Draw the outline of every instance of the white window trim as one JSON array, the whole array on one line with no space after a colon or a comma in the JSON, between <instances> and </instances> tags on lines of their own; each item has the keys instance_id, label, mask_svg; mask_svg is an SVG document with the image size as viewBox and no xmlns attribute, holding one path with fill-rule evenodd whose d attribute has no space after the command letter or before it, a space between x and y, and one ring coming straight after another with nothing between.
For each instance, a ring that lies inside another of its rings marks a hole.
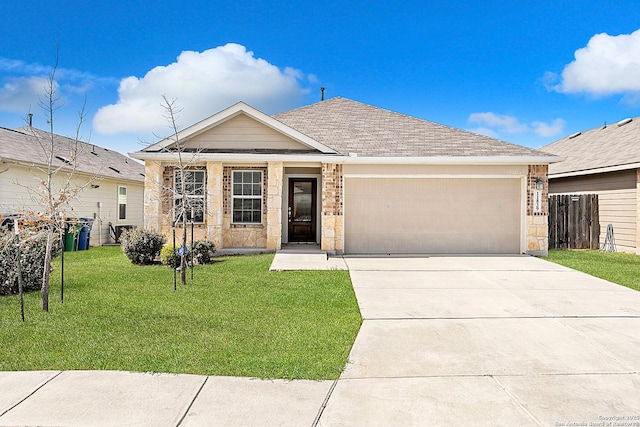
<instances>
[{"instance_id":1,"label":"white window trim","mask_svg":"<svg viewBox=\"0 0 640 427\"><path fill-rule=\"evenodd\" d=\"M263 209L264 201L264 170L248 169L232 169L231 174L231 224L238 225L262 225L264 218L264 207ZM234 207L233 209L235 199L260 199L261 222L238 222L234 221ZM253 173L258 172L260 173L260 190L261 194L259 196L253 195L234 195L234 176L236 172L240 173L249 172Z\"/></svg>"},{"instance_id":2,"label":"white window trim","mask_svg":"<svg viewBox=\"0 0 640 427\"><path fill-rule=\"evenodd\" d=\"M128 191L127 187L122 185L118 185L117 190L117 215L118 221L127 221L128 213ZM125 212L124 218L120 218L120 205L124 204L125 208ZM123 187L125 190L125 194L121 196L120 192ZM121 200L124 200L124 203L121 203ZM120 198L123 197L123 199Z\"/></svg>"},{"instance_id":3,"label":"white window trim","mask_svg":"<svg viewBox=\"0 0 640 427\"><path fill-rule=\"evenodd\" d=\"M206 181L207 177L206 175L206 171L202 169L184 169L185 173L188 172L197 172L203 174L203 179L202 183L203 187L203 195L191 195L187 194L187 199L195 199L193 200L202 199L202 221L193 221L194 224L204 224L206 216L206 197ZM173 174L173 220L175 224L178 216L175 208L176 204L176 200L181 199L182 195L178 192L176 179L180 171L177 167Z\"/></svg>"}]
</instances>

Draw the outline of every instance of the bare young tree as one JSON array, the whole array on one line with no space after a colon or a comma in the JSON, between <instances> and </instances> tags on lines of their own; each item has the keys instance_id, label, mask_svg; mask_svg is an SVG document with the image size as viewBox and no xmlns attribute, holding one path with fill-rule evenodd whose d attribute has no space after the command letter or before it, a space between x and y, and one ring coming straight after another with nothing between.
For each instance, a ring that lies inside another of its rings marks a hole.
<instances>
[{"instance_id":1,"label":"bare young tree","mask_svg":"<svg viewBox=\"0 0 640 427\"><path fill-rule=\"evenodd\" d=\"M199 183L195 178L195 172L190 168L197 155L198 150L187 152L186 148L180 138L177 117L181 110L176 104L176 99L169 100L164 94L162 100L162 107L165 112L164 116L169 124L172 134L169 138L172 142L166 148L177 155L177 162L174 169L175 179L175 187L168 188L166 185L163 189L173 195L173 226L180 224L182 230L180 238L180 245L183 249L180 253L180 275L182 284L186 285L186 274L188 262L187 245L187 228L189 220L193 221L195 216L204 212L204 206L197 199L189 196L195 193L204 193L205 182Z\"/></svg>"},{"instance_id":2,"label":"bare young tree","mask_svg":"<svg viewBox=\"0 0 640 427\"><path fill-rule=\"evenodd\" d=\"M46 237L46 249L43 261L42 296L42 311L49 311L50 276L53 248L60 241L66 225L66 214L72 202L78 198L79 193L91 183L93 178L82 184L74 181L80 144L80 131L85 119L85 107L84 103L78 114L78 121L74 138L65 138L65 142L61 142L56 136L54 129L56 111L62 107L56 80L56 74L58 67L58 49L56 49L55 63L48 75L43 97L39 99L40 106L46 115L49 128L47 132L41 132L28 125L28 129L39 146L44 157L44 166L40 169L43 176L37 189L29 188L30 192L34 194L40 210L25 213L24 217L18 224L22 227L29 228L35 233L44 233ZM55 158L62 159L63 164L58 166L54 163Z\"/></svg>"}]
</instances>

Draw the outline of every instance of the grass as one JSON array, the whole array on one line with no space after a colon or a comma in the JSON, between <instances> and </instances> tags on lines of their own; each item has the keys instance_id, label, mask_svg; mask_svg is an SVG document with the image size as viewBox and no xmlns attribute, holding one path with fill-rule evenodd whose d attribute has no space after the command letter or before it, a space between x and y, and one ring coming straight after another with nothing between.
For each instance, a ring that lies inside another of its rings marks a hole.
<instances>
[{"instance_id":1,"label":"grass","mask_svg":"<svg viewBox=\"0 0 640 427\"><path fill-rule=\"evenodd\" d=\"M139 266L131 264L118 247L102 247L65 254L65 301L60 304L59 259L53 274L49 314L40 311L40 293L25 295L26 323L21 322L18 296L0 297L0 370L116 370L295 379L335 379L340 375L362 321L347 271L268 272L273 254L221 258L212 265L196 266L194 280L173 291L173 271L161 265Z\"/></svg>"},{"instance_id":2,"label":"grass","mask_svg":"<svg viewBox=\"0 0 640 427\"><path fill-rule=\"evenodd\" d=\"M603 252L596 250L569 250L565 251L557 250L550 250L548 260L592 275L627 287L636 290L640 291L640 256L632 254Z\"/></svg>"}]
</instances>

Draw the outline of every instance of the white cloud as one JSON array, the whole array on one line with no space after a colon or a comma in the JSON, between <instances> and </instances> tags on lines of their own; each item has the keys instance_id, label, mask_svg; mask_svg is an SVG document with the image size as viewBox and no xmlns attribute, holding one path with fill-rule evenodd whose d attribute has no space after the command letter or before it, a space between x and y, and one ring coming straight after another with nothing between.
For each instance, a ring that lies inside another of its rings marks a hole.
<instances>
[{"instance_id":1,"label":"white cloud","mask_svg":"<svg viewBox=\"0 0 640 427\"><path fill-rule=\"evenodd\" d=\"M556 136L560 134L564 131L564 127L566 123L563 119L557 117L552 123L548 124L543 122L537 121L532 122L532 126L536 134L543 137L551 137Z\"/></svg>"},{"instance_id":2,"label":"white cloud","mask_svg":"<svg viewBox=\"0 0 640 427\"><path fill-rule=\"evenodd\" d=\"M4 84L0 89L0 110L10 112L18 112L26 115L28 111L39 108L39 99L45 92L48 85L48 81L46 77L32 76L34 77L13 77L6 79Z\"/></svg>"},{"instance_id":3,"label":"white cloud","mask_svg":"<svg viewBox=\"0 0 640 427\"><path fill-rule=\"evenodd\" d=\"M467 120L471 123L479 124L480 126L474 129L469 130L482 135L498 138L503 134L513 134L534 133L542 137L552 137L562 133L566 123L562 118L557 118L551 122L547 123L540 121L534 121L529 124L521 122L518 118L507 115L502 115L491 112L484 112L480 113L472 113Z\"/></svg>"},{"instance_id":4,"label":"white cloud","mask_svg":"<svg viewBox=\"0 0 640 427\"><path fill-rule=\"evenodd\" d=\"M497 130L509 133L522 133L528 130L527 125L520 123L518 119L512 116L505 115L501 115L491 112L484 112L480 113L472 113L467 120L472 123L477 123L490 128L496 128Z\"/></svg>"},{"instance_id":5,"label":"white cloud","mask_svg":"<svg viewBox=\"0 0 640 427\"><path fill-rule=\"evenodd\" d=\"M594 35L589 41L586 47L578 49L575 53L575 60L566 66L560 76L550 73L546 73L544 79L550 84L552 89L564 93L585 93L598 96L614 94L627 94L631 92L640 92L640 29L632 33L613 36L603 33Z\"/></svg>"},{"instance_id":6,"label":"white cloud","mask_svg":"<svg viewBox=\"0 0 640 427\"><path fill-rule=\"evenodd\" d=\"M241 45L229 43L203 52L186 51L181 53L175 62L168 65L155 67L142 78L128 77L120 82L118 103L101 107L94 118L93 124L97 131L106 134L147 132L166 133L167 123L161 105L161 95L174 100L183 108L178 119L180 126L189 125L239 101L243 101L267 113L288 109L299 103L308 91L301 84L306 79L315 81L315 76L306 76L300 71L289 67L281 69L263 59L254 57L253 53Z\"/></svg>"}]
</instances>

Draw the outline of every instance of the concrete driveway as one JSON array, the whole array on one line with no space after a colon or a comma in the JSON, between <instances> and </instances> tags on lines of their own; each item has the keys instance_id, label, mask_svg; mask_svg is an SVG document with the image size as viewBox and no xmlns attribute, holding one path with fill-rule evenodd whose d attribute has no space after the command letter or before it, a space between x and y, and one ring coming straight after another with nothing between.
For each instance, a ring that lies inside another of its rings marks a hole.
<instances>
[{"instance_id":1,"label":"concrete driveway","mask_svg":"<svg viewBox=\"0 0 640 427\"><path fill-rule=\"evenodd\" d=\"M370 425L522 426L617 425L640 426L640 293L546 261L525 256L476 257L470 256L438 257L416 258L345 258L364 320L349 358L349 363L327 402L319 423L323 426Z\"/></svg>"}]
</instances>

